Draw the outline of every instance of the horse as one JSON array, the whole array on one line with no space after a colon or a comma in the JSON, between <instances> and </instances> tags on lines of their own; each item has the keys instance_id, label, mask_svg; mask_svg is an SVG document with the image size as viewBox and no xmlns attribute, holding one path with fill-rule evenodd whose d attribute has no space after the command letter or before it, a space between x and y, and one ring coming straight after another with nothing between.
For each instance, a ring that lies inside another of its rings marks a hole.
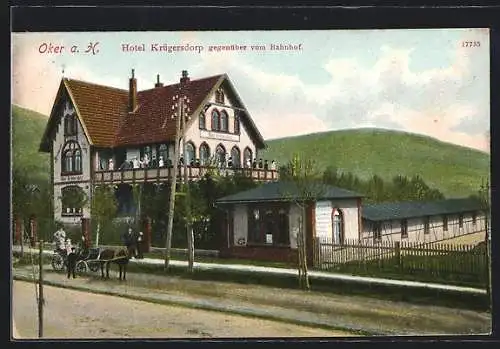
<instances>
[{"instance_id":1,"label":"horse","mask_svg":"<svg viewBox=\"0 0 500 349\"><path fill-rule=\"evenodd\" d=\"M117 264L119 267L119 280L126 280L126 276L127 266L130 258L133 253L132 248L122 249L118 250L110 249L106 249L101 252L98 259L100 260L101 272L101 277L109 280L109 274L110 264L113 263ZM104 271L104 265L106 268L106 276L105 278Z\"/></svg>"}]
</instances>

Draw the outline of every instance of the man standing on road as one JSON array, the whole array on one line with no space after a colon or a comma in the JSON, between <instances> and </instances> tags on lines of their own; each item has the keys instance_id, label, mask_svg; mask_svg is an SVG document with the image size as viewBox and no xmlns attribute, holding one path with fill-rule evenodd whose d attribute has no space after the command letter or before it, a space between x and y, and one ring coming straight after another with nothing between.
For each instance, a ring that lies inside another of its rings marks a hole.
<instances>
[{"instance_id":1,"label":"man standing on road","mask_svg":"<svg viewBox=\"0 0 500 349\"><path fill-rule=\"evenodd\" d=\"M67 266L67 277L69 280L71 276L71 274L75 280L76 277L75 272L77 260L77 254L75 250L75 247L71 247L71 249L68 255Z\"/></svg>"}]
</instances>

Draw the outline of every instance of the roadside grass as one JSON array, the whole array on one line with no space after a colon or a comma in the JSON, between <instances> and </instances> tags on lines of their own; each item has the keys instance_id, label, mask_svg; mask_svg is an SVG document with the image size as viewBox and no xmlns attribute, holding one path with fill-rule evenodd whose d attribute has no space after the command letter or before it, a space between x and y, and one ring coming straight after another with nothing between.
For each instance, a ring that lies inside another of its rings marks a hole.
<instances>
[{"instance_id":1,"label":"roadside grass","mask_svg":"<svg viewBox=\"0 0 500 349\"><path fill-rule=\"evenodd\" d=\"M283 262L277 262L263 261L244 259L228 258L224 258L212 256L195 255L194 261L200 263L232 264L260 266L282 268L295 268L294 264ZM165 256L163 251L159 250L154 250L144 254L144 258L160 259L164 260ZM179 261L188 261L187 253L171 252L171 259Z\"/></svg>"},{"instance_id":2,"label":"roadside grass","mask_svg":"<svg viewBox=\"0 0 500 349\"><path fill-rule=\"evenodd\" d=\"M454 308L461 308L474 310L489 311L489 298L485 295L468 294L430 289L417 289L401 286L388 286L375 284L355 283L349 281L318 279L311 280L311 291L324 293L371 297L380 299L421 304L437 305ZM184 267L170 266L168 271L164 271L164 266L131 264L128 269L130 272L141 273L147 273L159 275L170 275L187 279L245 284L253 284L274 287L284 289L299 289L297 276L291 275L265 275L258 273L228 270L196 270L190 274ZM199 292L211 292L203 290Z\"/></svg>"}]
</instances>

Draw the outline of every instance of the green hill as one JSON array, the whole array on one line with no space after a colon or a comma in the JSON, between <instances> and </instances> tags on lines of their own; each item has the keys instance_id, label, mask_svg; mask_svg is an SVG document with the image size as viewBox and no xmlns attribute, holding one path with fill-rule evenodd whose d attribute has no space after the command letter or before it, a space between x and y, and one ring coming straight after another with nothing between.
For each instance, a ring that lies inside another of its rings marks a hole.
<instances>
[{"instance_id":1,"label":"green hill","mask_svg":"<svg viewBox=\"0 0 500 349\"><path fill-rule=\"evenodd\" d=\"M429 186L439 189L447 197L467 196L477 191L481 182L481 178L489 178L490 164L490 158L489 154L476 150L447 143L425 136L404 132L380 129L350 129L271 140L267 140L268 148L260 153L259 157L278 160L278 164L284 164L289 160L294 152L301 152L305 157L314 159L321 171L330 165L340 170L352 172L362 178L366 178L375 173L385 180L391 180L393 176L399 174L409 176L419 174Z\"/></svg>"},{"instance_id":2,"label":"green hill","mask_svg":"<svg viewBox=\"0 0 500 349\"><path fill-rule=\"evenodd\" d=\"M50 161L48 153L42 153L38 151L41 139L48 120L47 116L12 104L12 160L13 168L21 171L34 180L48 181L50 177Z\"/></svg>"}]
</instances>

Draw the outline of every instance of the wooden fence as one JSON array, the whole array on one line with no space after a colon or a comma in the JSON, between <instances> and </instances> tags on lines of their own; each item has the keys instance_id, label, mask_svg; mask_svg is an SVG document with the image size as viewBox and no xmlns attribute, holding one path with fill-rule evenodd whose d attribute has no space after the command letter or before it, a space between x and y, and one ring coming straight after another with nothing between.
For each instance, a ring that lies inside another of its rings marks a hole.
<instances>
[{"instance_id":1,"label":"wooden fence","mask_svg":"<svg viewBox=\"0 0 500 349\"><path fill-rule=\"evenodd\" d=\"M353 271L361 270L374 272L379 271L389 271L397 273L414 274L424 273L428 275L441 276L466 275L478 280L483 281L488 271L488 264L486 249L484 243L463 245L441 243L425 244L420 242L390 241L372 242L346 241L342 244L334 243L330 240L315 238L314 243L314 268L322 270Z\"/></svg>"}]
</instances>

